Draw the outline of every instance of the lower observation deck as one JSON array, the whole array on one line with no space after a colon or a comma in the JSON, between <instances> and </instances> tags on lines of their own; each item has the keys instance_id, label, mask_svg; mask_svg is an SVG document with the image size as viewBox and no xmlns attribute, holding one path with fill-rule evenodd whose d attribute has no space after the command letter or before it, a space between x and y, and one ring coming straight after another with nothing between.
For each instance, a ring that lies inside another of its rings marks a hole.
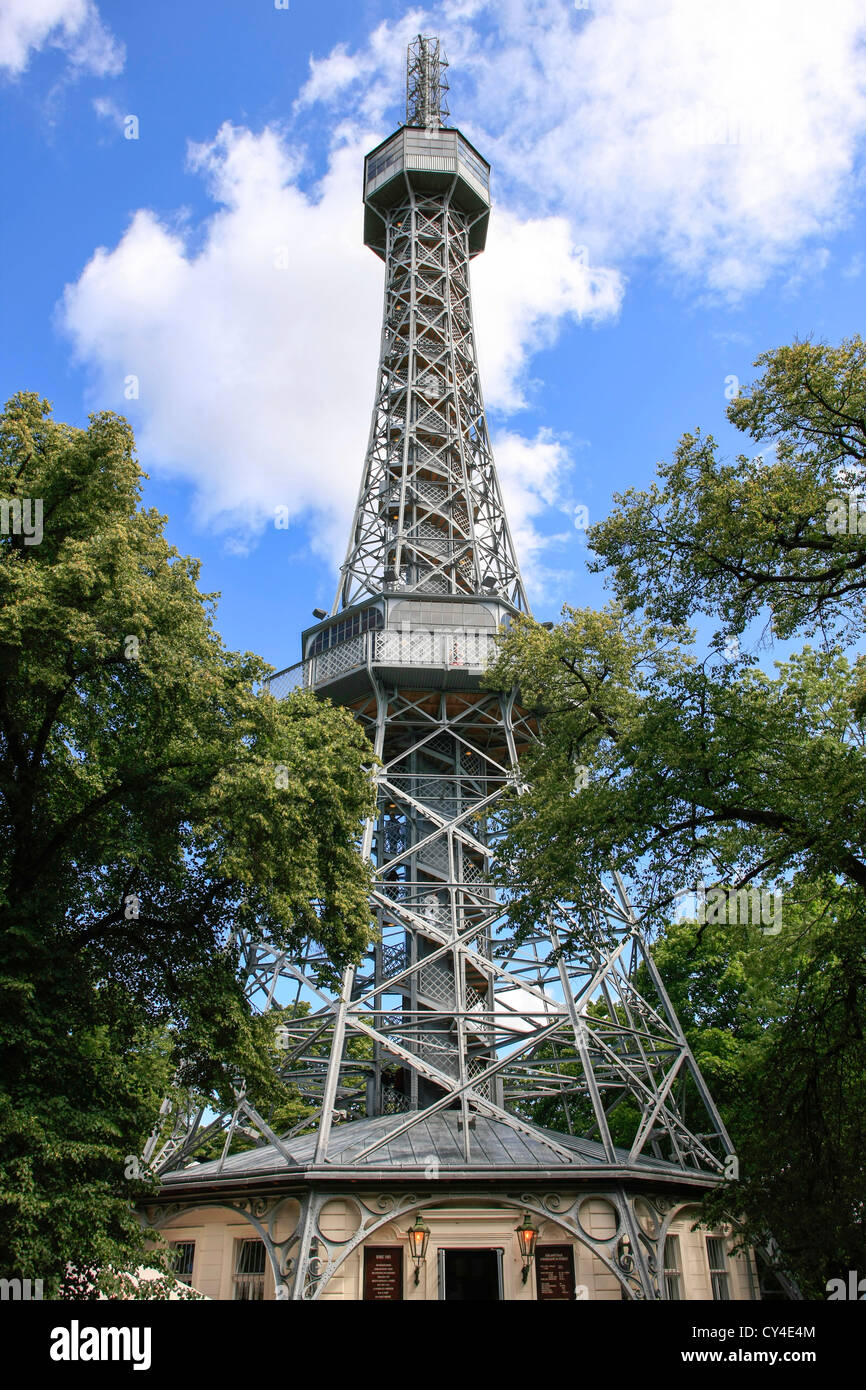
<instances>
[{"instance_id":1,"label":"lower observation deck","mask_svg":"<svg viewBox=\"0 0 866 1390\"><path fill-rule=\"evenodd\" d=\"M267 681L266 688L277 698L284 698L297 688L324 690L332 697L344 698L370 684L373 677L388 684L435 689L472 689L477 687L486 668L495 660L497 652L496 634L490 631L449 628L367 631L277 673Z\"/></svg>"}]
</instances>

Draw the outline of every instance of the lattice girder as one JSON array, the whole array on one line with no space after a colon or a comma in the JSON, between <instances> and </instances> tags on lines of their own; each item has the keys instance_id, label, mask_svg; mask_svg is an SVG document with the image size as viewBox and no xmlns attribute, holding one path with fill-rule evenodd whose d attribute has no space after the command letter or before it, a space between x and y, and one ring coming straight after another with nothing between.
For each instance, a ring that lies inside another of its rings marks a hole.
<instances>
[{"instance_id":1,"label":"lattice girder","mask_svg":"<svg viewBox=\"0 0 866 1390\"><path fill-rule=\"evenodd\" d=\"M568 1126L575 1111L583 1116L582 1130L612 1162L616 1148L610 1122L622 1105L639 1115L629 1139L629 1162L652 1158L691 1173L719 1174L731 1149L622 891L599 887L599 916L606 929L595 944L562 958L556 927L545 923L527 941L513 942L504 905L489 881L495 848L487 831L513 778L516 728L525 739L527 720L512 700L478 690L454 694L379 689L357 712L371 726L382 762L378 778L379 811L367 837L376 875L371 904L379 935L367 961L349 974L340 1000L321 987L315 950L300 962L245 938L243 945L250 999L261 1009L288 1004L286 985L311 1009L302 1019L283 1014L284 1073L311 1107L310 1127L318 1124L321 1160L327 1164L328 1137L335 1110L344 1119L405 1110L407 1128L445 1104L518 1124L545 1096L557 1102ZM196 1145L189 1137L163 1154L168 1167L188 1158ZM241 1093L232 1123L256 1130ZM367 1055L360 1061L351 1040L367 1039ZM467 1158L472 1149L469 1124L462 1131ZM214 1121L200 1116L201 1133L210 1135ZM683 1085L691 1111L683 1112Z\"/></svg>"},{"instance_id":2,"label":"lattice girder","mask_svg":"<svg viewBox=\"0 0 866 1390\"><path fill-rule=\"evenodd\" d=\"M525 611L526 599L507 523L489 441L476 358L469 281L469 215L442 197L421 196L410 189L408 197L387 213L385 305L377 390L367 458L350 543L334 608L346 607L387 587L392 593L495 594Z\"/></svg>"}]
</instances>

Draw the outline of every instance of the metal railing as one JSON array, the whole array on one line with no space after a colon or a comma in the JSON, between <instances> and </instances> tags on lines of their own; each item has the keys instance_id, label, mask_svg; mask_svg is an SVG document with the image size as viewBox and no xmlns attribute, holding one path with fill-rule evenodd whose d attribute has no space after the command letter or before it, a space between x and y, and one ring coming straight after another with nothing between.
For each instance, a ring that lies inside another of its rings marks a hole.
<instances>
[{"instance_id":1,"label":"metal railing","mask_svg":"<svg viewBox=\"0 0 866 1390\"><path fill-rule=\"evenodd\" d=\"M296 688L321 685L369 664L375 666L440 667L453 670L484 671L497 654L494 632L464 629L419 629L372 631L363 633L276 674L265 684L275 698L284 698Z\"/></svg>"}]
</instances>

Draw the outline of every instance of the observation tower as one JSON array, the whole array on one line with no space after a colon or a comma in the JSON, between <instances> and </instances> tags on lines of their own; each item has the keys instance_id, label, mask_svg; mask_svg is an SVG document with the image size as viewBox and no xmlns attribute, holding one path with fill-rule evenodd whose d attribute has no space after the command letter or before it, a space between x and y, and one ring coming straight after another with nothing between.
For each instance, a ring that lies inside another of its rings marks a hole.
<instances>
[{"instance_id":1,"label":"observation tower","mask_svg":"<svg viewBox=\"0 0 866 1390\"><path fill-rule=\"evenodd\" d=\"M692 1232L696 1201L733 1169L733 1150L618 879L598 884L595 936L567 956L551 921L518 944L491 876L504 797L537 730L515 692L495 693L482 684L499 629L529 610L492 453L479 376L470 286L470 263L485 248L490 212L490 166L448 117L446 63L437 39L420 36L408 47L406 123L368 154L364 168L365 244L384 262L384 309L370 434L349 542L332 610L302 634L302 661L271 678L270 689L279 697L302 685L350 710L365 727L378 760L378 808L362 843L374 869L375 945L361 967L347 970L337 997L322 986L315 950L293 959L250 934L241 940L253 1004L281 1008L282 1070L311 1108L294 1130L276 1134L239 1086L233 1114L179 1117L172 1140L148 1156L163 1172L162 1198L149 1215L180 1246L222 1252L193 1283L218 1297L355 1298L747 1298L759 1296L753 1254L732 1254L730 1231ZM197 1149L222 1128L226 1135L221 1157L196 1163Z\"/></svg>"}]
</instances>

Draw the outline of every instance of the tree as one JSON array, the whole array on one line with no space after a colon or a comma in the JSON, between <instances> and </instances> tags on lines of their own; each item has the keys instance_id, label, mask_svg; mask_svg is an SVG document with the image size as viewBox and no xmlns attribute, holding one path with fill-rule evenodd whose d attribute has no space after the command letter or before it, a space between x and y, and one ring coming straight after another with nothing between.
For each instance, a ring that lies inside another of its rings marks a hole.
<instances>
[{"instance_id":1,"label":"tree","mask_svg":"<svg viewBox=\"0 0 866 1390\"><path fill-rule=\"evenodd\" d=\"M373 809L369 743L352 716L302 692L281 703L257 688L271 669L254 654L227 651L214 628L215 597L197 591L198 562L180 556L164 539L164 517L140 507L140 475L130 426L112 413L93 415L86 431L53 421L47 402L25 392L10 401L0 421L0 489L10 521L0 538L0 1053L4 1089L0 1103L0 1261L20 1275L56 1279L67 1260L86 1268L128 1256L137 1242L129 1202L143 1187L123 1179L128 1157L139 1153L169 1078L229 1104L232 1078L242 1074L259 1096L279 1098L264 1047L271 1024L252 1016L239 986L236 955L227 945L229 927L248 927L293 950L312 937L324 950L328 980L359 958L369 938L368 871L358 852L360 826ZM25 498L41 507L41 539L17 521Z\"/></svg>"},{"instance_id":2,"label":"tree","mask_svg":"<svg viewBox=\"0 0 866 1390\"><path fill-rule=\"evenodd\" d=\"M598 878L613 868L629 880L634 901L648 921L662 922L674 901L703 882L764 891L831 873L866 893L866 788L863 728L854 710L859 678L844 656L806 650L779 665L775 679L754 666L700 663L670 632L662 640L657 628L625 620L620 613L566 610L563 622L551 632L520 618L504 638L489 679L505 688L518 685L523 706L540 716L543 736L521 759L524 788L510 799L499 879L510 893L512 918L521 931L565 901L574 903L587 931L594 932Z\"/></svg>"},{"instance_id":3,"label":"tree","mask_svg":"<svg viewBox=\"0 0 866 1390\"><path fill-rule=\"evenodd\" d=\"M597 557L590 569L610 572L617 595L626 610L663 623L683 624L700 612L721 619L720 634L740 635L751 621L771 611L771 632L782 638L819 631L848 639L862 633L866 587L866 344L858 335L834 347L805 340L767 352L755 359L764 374L729 403L727 418L761 447L758 453L722 462L714 438L697 432L683 434L671 463L658 466L659 482L646 491L630 490L617 498L612 515L589 530L588 540Z\"/></svg>"},{"instance_id":4,"label":"tree","mask_svg":"<svg viewBox=\"0 0 866 1390\"><path fill-rule=\"evenodd\" d=\"M863 1097L866 1080L866 965L860 898L829 880L787 902L785 931L769 939L751 925L673 923L655 944L654 956L695 1055L730 1131L739 1161L739 1176L703 1203L707 1221L735 1218L746 1241L759 1244L770 1230L805 1297L825 1298L827 1280L863 1268L866 1251L864 1200L866 1130Z\"/></svg>"},{"instance_id":5,"label":"tree","mask_svg":"<svg viewBox=\"0 0 866 1390\"><path fill-rule=\"evenodd\" d=\"M540 739L522 755L520 780L501 823L500 877L519 931L563 903L576 905L576 935L596 933L597 880L612 868L623 874L649 935L666 926L675 900L714 884L725 915L668 932L655 946L664 979L681 985L680 1011L749 1169L748 1181L715 1197L706 1210L744 1217L753 1236L769 1225L807 1288L816 1292L828 1277L863 1264L861 1134L864 924L866 917L866 729L866 661L846 657L843 645L861 635L866 587L866 507L858 504L866 460L866 346L857 337L836 348L799 342L762 355L763 376L729 405L730 420L764 446L762 455L723 462L711 437L687 433L651 489L618 497L612 515L589 532L597 570L608 570L616 599L603 613L568 608L552 632L520 617L500 640L499 658L487 679L494 688L520 687L520 702L539 719ZM793 653L769 675L738 638L760 619L767 638L820 634L820 646ZM709 614L719 623L702 654L690 623ZM743 901L749 949L734 948ZM707 991L701 1018L691 1006Z\"/></svg>"},{"instance_id":6,"label":"tree","mask_svg":"<svg viewBox=\"0 0 866 1390\"><path fill-rule=\"evenodd\" d=\"M663 485L619 497L613 514L589 533L598 568L609 568L617 601L604 613L564 609L564 622L550 633L521 618L504 637L489 683L501 688L519 685L524 705L543 718L543 739L524 760L525 793L512 806L504 857L520 923L551 907L568 884L582 903L608 864L632 877L643 909L660 911L705 873L724 875L736 886L832 874L866 891L866 806L862 797L866 666L860 657L852 665L826 634L835 627L839 641L862 626L866 528L837 534L826 529L834 494L863 480L866 461L866 345L856 338L838 348L799 342L759 357L764 376L732 402L727 413L738 427L772 443L776 459L721 462L712 439L684 435L672 465L659 465ZM785 636L822 626L824 645L792 655L772 678L739 646L738 635L771 604L773 631ZM722 621L702 660L689 622L708 612Z\"/></svg>"}]
</instances>

